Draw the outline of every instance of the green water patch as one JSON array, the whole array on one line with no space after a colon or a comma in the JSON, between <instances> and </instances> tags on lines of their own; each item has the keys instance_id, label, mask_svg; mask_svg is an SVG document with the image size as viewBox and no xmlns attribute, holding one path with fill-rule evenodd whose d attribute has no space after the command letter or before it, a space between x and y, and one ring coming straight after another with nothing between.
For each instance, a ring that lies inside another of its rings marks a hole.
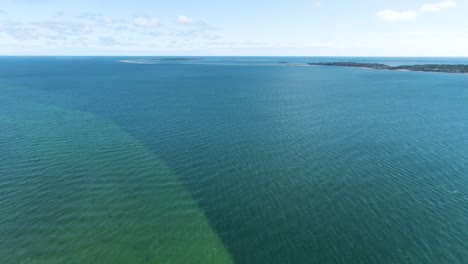
<instances>
[{"instance_id":1,"label":"green water patch","mask_svg":"<svg viewBox=\"0 0 468 264\"><path fill-rule=\"evenodd\" d=\"M113 123L85 112L72 110L50 104L37 104L35 98L46 95L25 89L7 89L3 87L0 97L0 216L0 263L232 263L231 257L212 228L203 212L174 172L146 147Z\"/></svg>"}]
</instances>

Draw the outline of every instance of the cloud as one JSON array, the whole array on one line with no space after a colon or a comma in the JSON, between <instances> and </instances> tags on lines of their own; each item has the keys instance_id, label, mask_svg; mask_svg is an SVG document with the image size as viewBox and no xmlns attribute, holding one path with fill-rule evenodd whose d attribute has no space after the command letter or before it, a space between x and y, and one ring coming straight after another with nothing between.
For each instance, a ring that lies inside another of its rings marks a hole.
<instances>
[{"instance_id":1,"label":"cloud","mask_svg":"<svg viewBox=\"0 0 468 264\"><path fill-rule=\"evenodd\" d=\"M203 36L204 39L209 40L218 40L222 38L223 37L218 36L220 35L207 34Z\"/></svg>"},{"instance_id":2,"label":"cloud","mask_svg":"<svg viewBox=\"0 0 468 264\"><path fill-rule=\"evenodd\" d=\"M105 27L111 27L116 24L121 24L128 23L128 21L124 21L123 19L115 19L112 17L99 14L86 12L79 15L75 17L77 19L83 21L94 23L97 25Z\"/></svg>"},{"instance_id":3,"label":"cloud","mask_svg":"<svg viewBox=\"0 0 468 264\"><path fill-rule=\"evenodd\" d=\"M375 15L380 19L386 21L395 21L412 20L416 19L420 16L420 12L437 12L443 9L451 8L456 6L457 4L455 0L444 0L441 2L435 3L425 4L417 11L412 10L402 11L395 11L391 9L387 9L379 12Z\"/></svg>"},{"instance_id":4,"label":"cloud","mask_svg":"<svg viewBox=\"0 0 468 264\"><path fill-rule=\"evenodd\" d=\"M436 3L424 4L421 8L420 10L424 12L435 12L439 11L443 9L455 7L457 5L456 1L450 0L444 0L444 1Z\"/></svg>"},{"instance_id":5,"label":"cloud","mask_svg":"<svg viewBox=\"0 0 468 264\"><path fill-rule=\"evenodd\" d=\"M154 50L155 45L162 49L169 45L177 49L183 50L187 49L191 50L197 47L204 47L210 42L223 39L216 34L220 29L213 27L201 20L196 20L186 16L174 16L172 23L164 24L154 16L143 14L137 14L132 17L112 17L107 14L86 12L71 14L59 10L50 14L48 18L36 20L22 21L18 19L4 20L0 24L0 39L6 43L26 48L38 45L52 49L73 48L85 51L89 49L99 49L113 51L124 50L136 50L141 51L147 49Z\"/></svg>"},{"instance_id":6,"label":"cloud","mask_svg":"<svg viewBox=\"0 0 468 264\"><path fill-rule=\"evenodd\" d=\"M9 22L11 23L7 23L0 25L0 32L4 32L5 33L14 39L20 41L26 41L37 40L41 38L42 37L37 31L35 28L25 24L21 23L13 22Z\"/></svg>"},{"instance_id":7,"label":"cloud","mask_svg":"<svg viewBox=\"0 0 468 264\"><path fill-rule=\"evenodd\" d=\"M159 27L160 25L160 20L156 18L147 17L141 16L134 18L133 23L135 26L148 28L152 28Z\"/></svg>"},{"instance_id":8,"label":"cloud","mask_svg":"<svg viewBox=\"0 0 468 264\"><path fill-rule=\"evenodd\" d=\"M87 34L91 32L91 27L87 24L74 21L49 20L51 21L44 21L31 23L36 26L40 29L47 30L56 34L63 36L71 36L82 35Z\"/></svg>"},{"instance_id":9,"label":"cloud","mask_svg":"<svg viewBox=\"0 0 468 264\"><path fill-rule=\"evenodd\" d=\"M178 16L177 20L179 23L186 24L192 24L193 22L193 20L189 17L183 15L179 15L181 16Z\"/></svg>"},{"instance_id":10,"label":"cloud","mask_svg":"<svg viewBox=\"0 0 468 264\"><path fill-rule=\"evenodd\" d=\"M157 37L164 36L165 34L165 33L157 31L150 31L142 33L147 36L153 37Z\"/></svg>"},{"instance_id":11,"label":"cloud","mask_svg":"<svg viewBox=\"0 0 468 264\"><path fill-rule=\"evenodd\" d=\"M0 9L0 15L5 14L7 13L3 10L1 9Z\"/></svg>"},{"instance_id":12,"label":"cloud","mask_svg":"<svg viewBox=\"0 0 468 264\"><path fill-rule=\"evenodd\" d=\"M120 43L113 38L111 37L106 36L108 37L100 37L100 39L99 39L101 43L102 44L107 46L111 46L120 45Z\"/></svg>"},{"instance_id":13,"label":"cloud","mask_svg":"<svg viewBox=\"0 0 468 264\"><path fill-rule=\"evenodd\" d=\"M108 16L103 16L102 19L103 22L108 24L112 24L114 21L112 17Z\"/></svg>"},{"instance_id":14,"label":"cloud","mask_svg":"<svg viewBox=\"0 0 468 264\"><path fill-rule=\"evenodd\" d=\"M395 11L391 9L387 9L377 13L377 18L378 18L385 21L398 21L413 20L418 18L419 17L419 13L415 11L407 10L409 11Z\"/></svg>"},{"instance_id":15,"label":"cloud","mask_svg":"<svg viewBox=\"0 0 468 264\"><path fill-rule=\"evenodd\" d=\"M189 29L191 30L178 31L173 33L172 35L176 37L181 37L185 38L190 37L196 37L203 33L204 32L196 29Z\"/></svg>"},{"instance_id":16,"label":"cloud","mask_svg":"<svg viewBox=\"0 0 468 264\"><path fill-rule=\"evenodd\" d=\"M21 42L24 44L25 41L44 41L51 40L55 41L60 40L67 40L75 38L79 36L87 36L93 32L90 25L84 23L80 23L76 21L46 20L48 21L40 21L27 23L21 22L10 21L0 24L0 32L4 33L13 39Z\"/></svg>"}]
</instances>

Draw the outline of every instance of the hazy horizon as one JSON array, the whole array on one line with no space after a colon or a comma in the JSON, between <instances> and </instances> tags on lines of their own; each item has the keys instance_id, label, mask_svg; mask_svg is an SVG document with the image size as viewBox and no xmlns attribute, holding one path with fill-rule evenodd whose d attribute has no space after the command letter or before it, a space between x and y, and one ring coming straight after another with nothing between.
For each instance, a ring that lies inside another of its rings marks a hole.
<instances>
[{"instance_id":1,"label":"hazy horizon","mask_svg":"<svg viewBox=\"0 0 468 264\"><path fill-rule=\"evenodd\" d=\"M169 57L179 57L198 58L196 57L205 58L214 58L218 57L223 58L239 58L246 57L269 58L330 58L468 58L468 56L396 56L377 56L379 55L371 56L366 56L344 55L340 56L328 55L269 55L175 55L156 55L158 54L138 55L124 54L108 55L104 54L98 55L85 55L87 54L79 55L68 54L46 55L14 55L0 54L0 57L162 57L160 58Z\"/></svg>"}]
</instances>

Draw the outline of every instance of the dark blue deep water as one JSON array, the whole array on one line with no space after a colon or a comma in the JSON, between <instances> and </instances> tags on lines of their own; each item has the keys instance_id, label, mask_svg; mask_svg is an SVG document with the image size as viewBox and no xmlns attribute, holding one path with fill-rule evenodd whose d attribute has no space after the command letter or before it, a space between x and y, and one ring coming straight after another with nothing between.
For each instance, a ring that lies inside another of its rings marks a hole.
<instances>
[{"instance_id":1,"label":"dark blue deep water","mask_svg":"<svg viewBox=\"0 0 468 264\"><path fill-rule=\"evenodd\" d=\"M200 58L196 60L151 60L147 58L89 57L1 57L0 62L0 263L344 263L465 263L468 258L468 75L456 74L386 71L349 68L304 66L306 62L341 60L385 63L393 65L431 63L468 63L466 58Z\"/></svg>"}]
</instances>

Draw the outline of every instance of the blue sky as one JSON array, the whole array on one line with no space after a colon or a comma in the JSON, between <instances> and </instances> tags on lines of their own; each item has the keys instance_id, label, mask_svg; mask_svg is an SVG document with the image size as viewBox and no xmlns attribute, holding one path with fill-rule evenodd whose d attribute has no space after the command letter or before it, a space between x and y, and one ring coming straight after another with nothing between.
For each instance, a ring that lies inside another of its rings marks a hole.
<instances>
[{"instance_id":1,"label":"blue sky","mask_svg":"<svg viewBox=\"0 0 468 264\"><path fill-rule=\"evenodd\" d=\"M327 0L238 0L234 1L216 0L136 0L132 1L80 0L0 0L0 55L211 55L346 56L468 56L468 0Z\"/></svg>"}]
</instances>

